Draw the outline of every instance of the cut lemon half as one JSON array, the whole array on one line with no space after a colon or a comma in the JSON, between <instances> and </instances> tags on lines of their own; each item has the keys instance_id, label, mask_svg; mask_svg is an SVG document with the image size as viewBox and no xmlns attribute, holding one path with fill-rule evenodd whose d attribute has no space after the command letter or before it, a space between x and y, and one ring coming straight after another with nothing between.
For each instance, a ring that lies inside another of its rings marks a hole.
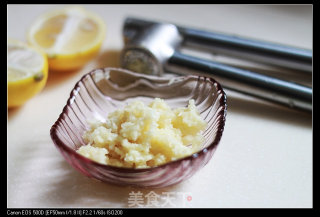
<instances>
[{"instance_id":1,"label":"cut lemon half","mask_svg":"<svg viewBox=\"0 0 320 217\"><path fill-rule=\"evenodd\" d=\"M45 53L37 48L31 46L18 40L8 39L7 50L7 79L8 101L8 107L14 107L19 106L23 104L35 95L42 90L46 83L48 75L48 63L47 58Z\"/></svg>"},{"instance_id":2,"label":"cut lemon half","mask_svg":"<svg viewBox=\"0 0 320 217\"><path fill-rule=\"evenodd\" d=\"M27 37L29 43L44 50L48 56L49 66L50 69L62 71L78 69L82 67L99 53L99 51L105 37L106 28L103 20L93 13L86 10L80 6L72 6L46 13L35 20L28 32Z\"/></svg>"}]
</instances>

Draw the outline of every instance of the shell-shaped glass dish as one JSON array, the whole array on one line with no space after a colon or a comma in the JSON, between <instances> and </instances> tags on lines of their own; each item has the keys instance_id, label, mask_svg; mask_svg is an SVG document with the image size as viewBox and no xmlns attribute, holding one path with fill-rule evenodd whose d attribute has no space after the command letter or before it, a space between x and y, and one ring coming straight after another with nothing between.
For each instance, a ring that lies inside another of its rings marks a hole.
<instances>
[{"instance_id":1,"label":"shell-shaped glass dish","mask_svg":"<svg viewBox=\"0 0 320 217\"><path fill-rule=\"evenodd\" d=\"M194 173L207 164L212 157L217 147L222 135L224 129L226 113L226 96L220 84L211 78L199 76L181 76L168 78L151 76L140 74L117 68L105 68L101 69L96 69L85 75L77 82L74 88L71 92L68 101L58 119L51 128L50 133L52 140L69 164L87 176L105 182L121 185L126 185L143 187L158 188L176 184L191 177ZM101 164L93 161L75 152L81 145L86 145L82 137L85 131L89 129L89 125L87 121L94 118L99 120L104 121L109 113L117 109L122 108L128 103L135 100L139 100L149 104L155 97L162 98L172 108L187 106L190 99L194 99L198 110L200 114L208 124L206 129L203 133L205 140L200 151L191 155L156 167L148 168L127 168Z\"/></svg>"}]
</instances>

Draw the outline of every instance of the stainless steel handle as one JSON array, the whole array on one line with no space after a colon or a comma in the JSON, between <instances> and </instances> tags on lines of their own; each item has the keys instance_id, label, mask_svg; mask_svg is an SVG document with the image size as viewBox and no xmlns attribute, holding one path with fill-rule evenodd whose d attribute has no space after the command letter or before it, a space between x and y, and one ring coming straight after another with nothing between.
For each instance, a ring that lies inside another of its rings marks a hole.
<instances>
[{"instance_id":1,"label":"stainless steel handle","mask_svg":"<svg viewBox=\"0 0 320 217\"><path fill-rule=\"evenodd\" d=\"M165 66L165 70L171 72L179 74L198 74L203 75L203 74L211 76L220 82L223 87L250 95L295 108L307 111L312 111L312 89L309 87L268 76L246 70L241 69L215 62L198 58L191 56L175 52Z\"/></svg>"}]
</instances>

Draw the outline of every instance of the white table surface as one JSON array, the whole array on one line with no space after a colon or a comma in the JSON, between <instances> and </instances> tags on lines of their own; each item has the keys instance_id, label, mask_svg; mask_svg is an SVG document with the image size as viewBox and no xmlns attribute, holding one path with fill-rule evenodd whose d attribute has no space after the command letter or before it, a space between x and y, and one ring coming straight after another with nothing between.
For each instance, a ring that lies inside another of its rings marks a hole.
<instances>
[{"instance_id":1,"label":"white table surface","mask_svg":"<svg viewBox=\"0 0 320 217\"><path fill-rule=\"evenodd\" d=\"M153 191L164 198L158 202L166 208L164 195L168 192L172 192L173 201L170 207L312 207L312 118L310 114L295 111L270 104L245 96L227 91L228 99L228 111L225 129L221 142L212 160L202 169L187 181L171 187L160 189L143 189L105 184L83 176L65 161L52 142L49 133L50 128L60 114L70 92L79 78L84 74L97 67L119 66L119 52L123 45L121 31L124 18L129 15L172 22L186 26L233 34L310 49L312 48L312 6L206 5L84 5L84 7L100 15L107 23L107 34L100 55L79 71L67 74L59 73L50 73L46 88L20 108L8 110L7 135L7 207L129 207L129 192L142 192L144 196ZM63 7L63 5L8 5L7 36L25 41L27 28L38 15L55 8ZM180 195L192 196L192 200L188 201Z\"/></svg>"}]
</instances>

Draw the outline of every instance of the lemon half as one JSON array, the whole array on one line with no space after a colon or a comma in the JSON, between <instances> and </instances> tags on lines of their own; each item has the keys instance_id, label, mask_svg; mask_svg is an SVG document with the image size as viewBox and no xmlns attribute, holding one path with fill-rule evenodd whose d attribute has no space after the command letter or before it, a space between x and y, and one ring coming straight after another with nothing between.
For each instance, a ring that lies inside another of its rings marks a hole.
<instances>
[{"instance_id":1,"label":"lemon half","mask_svg":"<svg viewBox=\"0 0 320 217\"><path fill-rule=\"evenodd\" d=\"M48 56L49 66L50 69L61 71L78 69L84 66L89 61L98 54L101 46L105 37L106 28L102 19L93 13L86 10L80 6L72 6L46 13L36 19L29 30L27 36L29 43L44 50Z\"/></svg>"},{"instance_id":2,"label":"lemon half","mask_svg":"<svg viewBox=\"0 0 320 217\"><path fill-rule=\"evenodd\" d=\"M46 55L44 52L38 49L20 41L12 39L8 39L7 50L7 79L8 101L8 107L14 107L19 106L23 104L32 97L42 90L46 83L48 75L48 63Z\"/></svg>"}]
</instances>

